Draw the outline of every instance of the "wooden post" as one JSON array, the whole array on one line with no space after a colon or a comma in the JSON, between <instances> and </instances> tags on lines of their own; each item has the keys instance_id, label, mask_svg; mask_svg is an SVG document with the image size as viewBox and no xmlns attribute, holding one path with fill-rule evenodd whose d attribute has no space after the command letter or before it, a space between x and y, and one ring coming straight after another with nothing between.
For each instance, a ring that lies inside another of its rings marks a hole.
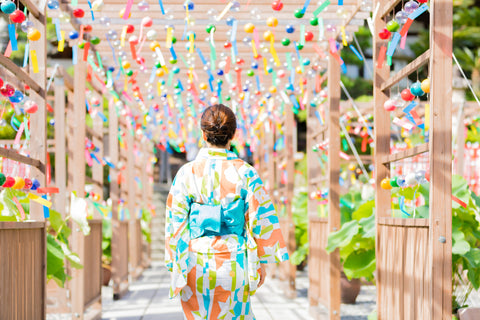
<instances>
[{"instance_id":1,"label":"wooden post","mask_svg":"<svg viewBox=\"0 0 480 320\"><path fill-rule=\"evenodd\" d=\"M30 156L34 159L38 159L43 163L45 169L47 162L47 139L46 124L47 120L46 113L46 73L47 65L46 42L47 44L46 36L43 36L39 41L33 41L30 45L30 52L35 51L37 56L38 66L39 71L35 73L32 63L32 59L29 59L29 69L32 80L36 82L42 91L40 94L31 89L30 98L38 103L38 111L30 116L30 148ZM46 8L41 8L37 19L30 11L29 16L29 20L33 22L33 27L37 29L41 34L46 35ZM30 206L30 219L38 221L45 221L43 207L38 203L31 201ZM42 311L39 317L46 318L46 263L41 266L41 273L44 277L41 290L43 299L40 299L42 306ZM46 175L39 170L32 167L31 178L35 178L39 181L41 186L46 186ZM46 262L46 245L42 246L43 251L41 254ZM46 235L43 240L46 241ZM42 232L45 233L45 228Z\"/></svg>"},{"instance_id":2,"label":"wooden post","mask_svg":"<svg viewBox=\"0 0 480 320\"><path fill-rule=\"evenodd\" d=\"M378 34L386 25L385 21L377 13L374 23L373 47L374 75L373 89L374 99L374 116L375 138L374 158L375 168L374 177L376 186L375 190L376 220L376 248L377 270L382 264L382 257L380 244L380 235L379 222L381 217L387 217L391 215L391 196L389 190L385 190L380 187L382 179L390 176L389 166L383 165L382 159L390 154L390 114L382 107L385 101L388 100L389 91L385 91L381 90L381 86L385 80L389 78L390 72L390 68L386 64L378 69L375 63L378 59L380 50L382 45L387 45L385 41L379 38ZM377 305L382 305L388 303L385 299L384 294L382 290L384 285L381 271L377 273L376 277L377 285ZM378 319L388 319L389 315L383 313L383 309L378 307ZM381 9L386 1L376 0L373 4L373 8L379 4Z\"/></svg>"},{"instance_id":3,"label":"wooden post","mask_svg":"<svg viewBox=\"0 0 480 320\"><path fill-rule=\"evenodd\" d=\"M286 206L287 222L287 237L286 241L289 254L292 254L296 249L295 230L295 226L293 222L292 202L294 193L295 169L295 162L293 158L295 154L293 137L294 137L295 122L293 110L291 105L286 105L285 108L286 115L285 122L285 153L287 175L286 196L287 201L285 205ZM296 276L296 266L289 261L288 264L288 287L287 295L291 298L296 296L295 282Z\"/></svg>"},{"instance_id":4,"label":"wooden post","mask_svg":"<svg viewBox=\"0 0 480 320\"><path fill-rule=\"evenodd\" d=\"M61 190L66 190L66 145L65 114L65 89L64 78L58 77L54 79L55 83L54 89L55 99L54 111L55 127L55 185ZM67 192L61 192L55 195L55 202L57 210L58 209L64 218L66 215L66 208Z\"/></svg>"},{"instance_id":5,"label":"wooden post","mask_svg":"<svg viewBox=\"0 0 480 320\"><path fill-rule=\"evenodd\" d=\"M452 208L451 200L452 192L451 174L452 170L452 111L452 17L453 5L451 0L437 0L430 3L430 48L431 52L430 69L431 88L430 93L430 103L431 109L429 138L430 182L430 196L429 207L430 230L429 234L431 277L432 281L431 292L431 319L451 319L452 311Z\"/></svg>"},{"instance_id":6,"label":"wooden post","mask_svg":"<svg viewBox=\"0 0 480 320\"><path fill-rule=\"evenodd\" d=\"M138 237L136 225L137 220L136 205L136 192L135 169L135 162L134 147L135 141L134 137L131 132L126 131L127 157L127 166L126 170L127 178L127 207L129 211L130 215L129 228L129 246L130 256L129 254L131 268L130 272L134 279L138 276L137 271L138 264L137 257L138 256L137 243Z\"/></svg>"},{"instance_id":7,"label":"wooden post","mask_svg":"<svg viewBox=\"0 0 480 320\"><path fill-rule=\"evenodd\" d=\"M99 116L95 116L93 120L93 130L94 134L92 139L93 144L98 148L98 152L95 154L100 161L103 157L104 152L103 139L103 121ZM103 165L98 163L94 160L92 168L92 178L94 182L93 187L94 193L99 194L103 200ZM103 96L102 99L102 103L100 108L103 109Z\"/></svg>"},{"instance_id":8,"label":"wooden post","mask_svg":"<svg viewBox=\"0 0 480 320\"><path fill-rule=\"evenodd\" d=\"M340 173L340 161L339 157L340 147L340 99L341 95L340 90L340 66L338 61L330 54L328 64L328 100L329 114L327 134L329 143L328 148L328 169L329 167L328 180L329 187L328 196L328 226L329 232L334 232L340 230L340 187L339 183ZM330 274L329 281L330 293L328 310L329 314L329 319L340 319L340 261L339 250L337 249L329 255L330 269Z\"/></svg>"},{"instance_id":9,"label":"wooden post","mask_svg":"<svg viewBox=\"0 0 480 320\"><path fill-rule=\"evenodd\" d=\"M465 121L464 101L462 101L460 106L459 106L457 131L456 134L456 157L457 162L456 167L456 174L464 177L465 155L465 128L464 119Z\"/></svg>"},{"instance_id":10,"label":"wooden post","mask_svg":"<svg viewBox=\"0 0 480 320\"><path fill-rule=\"evenodd\" d=\"M39 160L46 165L46 161L47 157L46 152L47 147L46 132L46 124L47 120L46 113L46 73L47 69L46 58L46 37L44 36L38 41L32 41L30 44L30 52L36 52L38 64L38 73L34 72L32 63L32 59L29 59L30 76L40 87L43 91L41 95L34 90L31 90L31 99L38 103L38 111L30 116L30 121L31 133L30 144L31 148L30 153L31 157ZM42 35L46 35L46 27L45 8L39 12L42 14L38 20L31 12L29 15L29 21L33 22L33 27L37 29ZM30 209L30 213L31 219L38 221L44 221L43 207L39 204L32 201ZM44 173L32 167L32 172L31 177L36 179L40 182L41 186L46 186L46 178Z\"/></svg>"},{"instance_id":11,"label":"wooden post","mask_svg":"<svg viewBox=\"0 0 480 320\"><path fill-rule=\"evenodd\" d=\"M75 67L74 85L73 120L70 124L73 129L72 148L72 158L69 164L69 171L72 175L72 186L78 197L84 198L85 188L85 142L86 132L85 128L86 108L85 104L86 64L80 58ZM72 269L71 291L72 295L72 312L77 319L84 319L84 274L83 269ZM85 245L84 247L85 238L81 230L74 225L71 236L73 252L77 253L82 263L85 261Z\"/></svg>"}]
</instances>

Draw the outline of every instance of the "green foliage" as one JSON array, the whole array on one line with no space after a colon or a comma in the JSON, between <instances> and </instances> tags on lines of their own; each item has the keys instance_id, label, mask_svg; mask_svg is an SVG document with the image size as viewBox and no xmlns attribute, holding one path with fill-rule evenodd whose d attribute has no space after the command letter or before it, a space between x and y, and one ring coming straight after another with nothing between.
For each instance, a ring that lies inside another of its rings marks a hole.
<instances>
[{"instance_id":1,"label":"green foliage","mask_svg":"<svg viewBox=\"0 0 480 320\"><path fill-rule=\"evenodd\" d=\"M300 265L306 258L308 254L308 208L308 195L306 191L296 192L293 200L292 205L293 222L295 226L295 237L297 249L290 258L291 262L295 265Z\"/></svg>"},{"instance_id":2,"label":"green foliage","mask_svg":"<svg viewBox=\"0 0 480 320\"><path fill-rule=\"evenodd\" d=\"M152 214L150 210L143 208L142 207L142 212L141 221L140 219L142 233L145 239L148 243L151 243L151 230L150 225L152 218Z\"/></svg>"},{"instance_id":3,"label":"green foliage","mask_svg":"<svg viewBox=\"0 0 480 320\"><path fill-rule=\"evenodd\" d=\"M350 215L350 221L343 223L341 229L328 235L328 240L326 250L330 253L339 247L341 262L343 265L343 270L348 279L357 278L365 278L369 280L373 280L373 274L376 268L375 251L375 229L374 200L370 200L364 203L355 205L357 208Z\"/></svg>"},{"instance_id":4,"label":"green foliage","mask_svg":"<svg viewBox=\"0 0 480 320\"><path fill-rule=\"evenodd\" d=\"M102 225L102 263L106 265L110 265L112 260L111 248L112 234L112 230L111 219L104 219Z\"/></svg>"},{"instance_id":5,"label":"green foliage","mask_svg":"<svg viewBox=\"0 0 480 320\"><path fill-rule=\"evenodd\" d=\"M69 217L63 218L61 214L54 210L50 209L50 218L48 219L47 230L46 248L47 254L47 280L54 280L62 288L66 280L70 278L66 272L66 267L65 262L67 259L71 267L79 269L83 268L80 262L78 255L72 252L69 246L68 238L71 233L71 229L68 226ZM16 221L21 222L23 218L18 207L12 199L16 197L22 208L25 215L25 219L29 219L30 200L25 192L10 188L6 188L0 192L0 221Z\"/></svg>"}]
</instances>

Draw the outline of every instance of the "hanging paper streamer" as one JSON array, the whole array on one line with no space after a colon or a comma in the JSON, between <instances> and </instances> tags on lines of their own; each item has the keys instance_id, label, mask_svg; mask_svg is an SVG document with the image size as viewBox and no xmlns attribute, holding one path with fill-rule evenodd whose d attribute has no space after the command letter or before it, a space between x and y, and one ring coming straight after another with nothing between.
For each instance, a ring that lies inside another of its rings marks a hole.
<instances>
[{"instance_id":1,"label":"hanging paper streamer","mask_svg":"<svg viewBox=\"0 0 480 320\"><path fill-rule=\"evenodd\" d=\"M402 37L406 36L407 33L409 29L413 22L413 20L409 18L408 18L406 23L403 26L400 32L400 34Z\"/></svg>"},{"instance_id":2,"label":"hanging paper streamer","mask_svg":"<svg viewBox=\"0 0 480 320\"><path fill-rule=\"evenodd\" d=\"M401 39L401 35L397 32L395 32L389 45L386 55L391 57L394 53Z\"/></svg>"},{"instance_id":3,"label":"hanging paper streamer","mask_svg":"<svg viewBox=\"0 0 480 320\"><path fill-rule=\"evenodd\" d=\"M28 63L29 51L29 43L28 41L25 45L24 59L23 62L23 68L26 68Z\"/></svg>"},{"instance_id":4,"label":"hanging paper streamer","mask_svg":"<svg viewBox=\"0 0 480 320\"><path fill-rule=\"evenodd\" d=\"M72 64L75 65L77 64L78 58L78 46L74 44L72 48Z\"/></svg>"},{"instance_id":5,"label":"hanging paper streamer","mask_svg":"<svg viewBox=\"0 0 480 320\"><path fill-rule=\"evenodd\" d=\"M89 6L92 20L93 22L95 19L94 14L92 8L92 4L90 0L87 0L87 2Z\"/></svg>"},{"instance_id":6,"label":"hanging paper streamer","mask_svg":"<svg viewBox=\"0 0 480 320\"><path fill-rule=\"evenodd\" d=\"M11 48L12 51L16 51L18 50L17 37L15 30L15 25L13 24L8 24L8 32L10 40Z\"/></svg>"},{"instance_id":7,"label":"hanging paper streamer","mask_svg":"<svg viewBox=\"0 0 480 320\"><path fill-rule=\"evenodd\" d=\"M16 206L20 214L22 222L24 219L25 221L25 212L23 208L15 195L14 197L13 195L12 199Z\"/></svg>"},{"instance_id":8,"label":"hanging paper streamer","mask_svg":"<svg viewBox=\"0 0 480 320\"><path fill-rule=\"evenodd\" d=\"M342 24L341 29L342 43L345 48L348 44L346 37L345 26L343 25Z\"/></svg>"},{"instance_id":9,"label":"hanging paper streamer","mask_svg":"<svg viewBox=\"0 0 480 320\"><path fill-rule=\"evenodd\" d=\"M65 31L61 30L63 31L60 31L60 40L58 42L58 50L59 52L63 52L64 51L65 39Z\"/></svg>"},{"instance_id":10,"label":"hanging paper streamer","mask_svg":"<svg viewBox=\"0 0 480 320\"><path fill-rule=\"evenodd\" d=\"M331 38L329 38L329 41L330 51L332 54L337 52L337 48L336 44L335 39Z\"/></svg>"},{"instance_id":11,"label":"hanging paper streamer","mask_svg":"<svg viewBox=\"0 0 480 320\"><path fill-rule=\"evenodd\" d=\"M414 20L419 16L425 12L429 9L428 5L424 3L425 4L423 4L408 16L408 19Z\"/></svg>"},{"instance_id":12,"label":"hanging paper streamer","mask_svg":"<svg viewBox=\"0 0 480 320\"><path fill-rule=\"evenodd\" d=\"M127 2L126 6L124 10L124 14L122 18L125 20L128 20L130 15L131 9L133 4L133 0L127 0ZM162 12L163 14L163 9Z\"/></svg>"},{"instance_id":13,"label":"hanging paper streamer","mask_svg":"<svg viewBox=\"0 0 480 320\"><path fill-rule=\"evenodd\" d=\"M305 44L305 26L306 25L302 24L300 26L300 45L304 46ZM297 51L298 49L296 45L295 48L297 48Z\"/></svg>"},{"instance_id":14,"label":"hanging paper streamer","mask_svg":"<svg viewBox=\"0 0 480 320\"><path fill-rule=\"evenodd\" d=\"M363 58L357 49L351 44L350 43L349 47L351 50L357 57L360 61L363 61Z\"/></svg>"},{"instance_id":15,"label":"hanging paper streamer","mask_svg":"<svg viewBox=\"0 0 480 320\"><path fill-rule=\"evenodd\" d=\"M50 217L50 212L49 207L45 206L43 206L44 218L46 219ZM47 195L42 195L42 197L40 197L46 201L47 201ZM57 192L58 194L58 191Z\"/></svg>"},{"instance_id":16,"label":"hanging paper streamer","mask_svg":"<svg viewBox=\"0 0 480 320\"><path fill-rule=\"evenodd\" d=\"M19 147L21 137L24 129L24 123L22 122L16 134L15 140L14 141L14 145L18 145Z\"/></svg>"},{"instance_id":17,"label":"hanging paper streamer","mask_svg":"<svg viewBox=\"0 0 480 320\"><path fill-rule=\"evenodd\" d=\"M27 117L24 117L24 124L25 136L27 141L30 140L30 132L28 126L28 121Z\"/></svg>"},{"instance_id":18,"label":"hanging paper streamer","mask_svg":"<svg viewBox=\"0 0 480 320\"><path fill-rule=\"evenodd\" d=\"M274 47L274 38L273 33L270 39L270 52L275 62L275 64L278 68L281 64L281 63L276 51Z\"/></svg>"},{"instance_id":19,"label":"hanging paper streamer","mask_svg":"<svg viewBox=\"0 0 480 320\"><path fill-rule=\"evenodd\" d=\"M34 73L38 73L39 72L39 68L38 63L37 54L35 50L30 50L30 56L32 67Z\"/></svg>"},{"instance_id":20,"label":"hanging paper streamer","mask_svg":"<svg viewBox=\"0 0 480 320\"><path fill-rule=\"evenodd\" d=\"M49 208L52 206L52 202L49 201L37 195L32 193L28 193L27 196L27 197L33 201L34 201L45 207Z\"/></svg>"},{"instance_id":21,"label":"hanging paper streamer","mask_svg":"<svg viewBox=\"0 0 480 320\"><path fill-rule=\"evenodd\" d=\"M173 29L172 27L168 27L167 29L166 46L167 48L171 48L172 47L173 37Z\"/></svg>"},{"instance_id":22,"label":"hanging paper streamer","mask_svg":"<svg viewBox=\"0 0 480 320\"><path fill-rule=\"evenodd\" d=\"M377 68L381 69L383 66L386 54L387 49L388 48L383 45L380 50L377 63Z\"/></svg>"},{"instance_id":23,"label":"hanging paper streamer","mask_svg":"<svg viewBox=\"0 0 480 320\"><path fill-rule=\"evenodd\" d=\"M302 11L302 12L304 15L306 11L311 1L312 0L306 0L304 5L301 11Z\"/></svg>"},{"instance_id":24,"label":"hanging paper streamer","mask_svg":"<svg viewBox=\"0 0 480 320\"><path fill-rule=\"evenodd\" d=\"M329 0L327 0L321 4L313 13L313 14L316 18L322 11L328 7L329 4L330 6L331 1Z\"/></svg>"},{"instance_id":25,"label":"hanging paper streamer","mask_svg":"<svg viewBox=\"0 0 480 320\"><path fill-rule=\"evenodd\" d=\"M315 114L317 118L321 124L322 125L326 124L325 123L324 120L322 116L318 110L315 110Z\"/></svg>"},{"instance_id":26,"label":"hanging paper streamer","mask_svg":"<svg viewBox=\"0 0 480 320\"><path fill-rule=\"evenodd\" d=\"M403 213L408 216L411 216L411 214L410 214L406 211L405 202L405 197L403 196L402 195L399 199L399 207L402 212Z\"/></svg>"},{"instance_id":27,"label":"hanging paper streamer","mask_svg":"<svg viewBox=\"0 0 480 320\"><path fill-rule=\"evenodd\" d=\"M402 111L407 114L411 112L418 104L416 101L411 101Z\"/></svg>"},{"instance_id":28,"label":"hanging paper streamer","mask_svg":"<svg viewBox=\"0 0 480 320\"><path fill-rule=\"evenodd\" d=\"M162 14L165 15L165 12L162 0L159 0L159 5L161 9Z\"/></svg>"}]
</instances>

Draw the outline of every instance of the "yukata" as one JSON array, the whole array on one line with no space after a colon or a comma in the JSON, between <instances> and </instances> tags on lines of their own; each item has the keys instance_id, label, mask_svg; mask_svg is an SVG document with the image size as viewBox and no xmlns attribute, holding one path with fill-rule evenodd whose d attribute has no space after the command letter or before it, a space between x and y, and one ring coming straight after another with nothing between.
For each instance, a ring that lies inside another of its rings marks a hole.
<instances>
[{"instance_id":1,"label":"yukata","mask_svg":"<svg viewBox=\"0 0 480 320\"><path fill-rule=\"evenodd\" d=\"M255 169L247 163L238 158L236 154L225 149L202 148L195 160L181 167L173 183L167 200L166 221L166 266L172 274L170 292L170 299L180 294L185 319L190 320L204 319L213 320L221 319L254 320L250 299L256 290L260 276L260 263L277 263L288 259L288 255L274 206Z\"/></svg>"}]
</instances>

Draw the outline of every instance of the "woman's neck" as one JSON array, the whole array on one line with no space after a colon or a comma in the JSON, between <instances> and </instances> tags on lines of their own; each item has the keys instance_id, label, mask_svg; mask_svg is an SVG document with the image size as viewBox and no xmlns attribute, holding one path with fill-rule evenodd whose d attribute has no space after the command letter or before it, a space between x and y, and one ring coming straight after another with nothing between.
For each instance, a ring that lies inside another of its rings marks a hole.
<instances>
[{"instance_id":1,"label":"woman's neck","mask_svg":"<svg viewBox=\"0 0 480 320\"><path fill-rule=\"evenodd\" d=\"M227 143L227 145L223 146L219 146L213 145L207 142L206 143L206 147L208 148L221 149L225 149L229 150L230 148L231 142Z\"/></svg>"}]
</instances>

